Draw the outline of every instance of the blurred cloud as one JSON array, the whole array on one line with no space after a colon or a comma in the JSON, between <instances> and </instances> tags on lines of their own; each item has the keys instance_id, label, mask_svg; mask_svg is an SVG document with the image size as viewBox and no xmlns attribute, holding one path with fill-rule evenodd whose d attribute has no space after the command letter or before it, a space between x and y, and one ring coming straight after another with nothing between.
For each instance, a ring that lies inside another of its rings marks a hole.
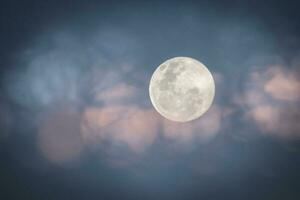
<instances>
[{"instance_id":1,"label":"blurred cloud","mask_svg":"<svg viewBox=\"0 0 300 200\"><path fill-rule=\"evenodd\" d=\"M29 123L38 125L37 144L42 153L49 161L59 164L71 163L79 158L84 149L81 138L86 142L87 135L98 141L90 135L95 134L111 141L115 149L125 146L133 152L143 152L155 139L157 132L155 115L152 109L138 107L137 98L140 98L140 86L136 87L135 79L140 82L147 78L136 66L142 56L137 57L141 52L135 39L129 35L125 31L108 28L85 33L78 31L74 32L70 30L53 30L42 34L33 41L31 45L20 54L14 70L10 70L4 81L6 90L12 100L23 109L27 109L34 113L32 119L28 119ZM102 129L106 125L113 122L117 121L116 125L112 125ZM36 114L43 117L36 120ZM85 128L80 127L83 123Z\"/></svg>"},{"instance_id":2,"label":"blurred cloud","mask_svg":"<svg viewBox=\"0 0 300 200\"><path fill-rule=\"evenodd\" d=\"M128 85L125 84L125 83L121 83L111 88L107 89L96 94L95 99L98 101L103 101L109 103L113 103L114 100L118 99L124 99L129 98L135 94L137 92L135 87Z\"/></svg>"},{"instance_id":3,"label":"blurred cloud","mask_svg":"<svg viewBox=\"0 0 300 200\"><path fill-rule=\"evenodd\" d=\"M249 78L242 96L241 96L236 99L236 103L242 106L245 110L245 120L253 120L258 126L263 133L268 134L287 139L295 139L299 138L300 125L296 122L300 119L299 105L300 83L297 75L297 71L294 69L274 65L276 66L270 66L264 69L256 70L250 73Z\"/></svg>"},{"instance_id":4,"label":"blurred cloud","mask_svg":"<svg viewBox=\"0 0 300 200\"><path fill-rule=\"evenodd\" d=\"M131 150L135 152L140 153L144 151L153 143L156 138L158 127L157 116L155 112L151 109L145 109L134 106L109 106L101 108L88 108L84 111L82 125L83 134L83 138L93 143L108 140L116 147L125 145Z\"/></svg>"},{"instance_id":5,"label":"blurred cloud","mask_svg":"<svg viewBox=\"0 0 300 200\"><path fill-rule=\"evenodd\" d=\"M163 132L164 136L168 139L174 140L178 142L183 142L183 143L195 141L202 142L208 141L216 136L216 135L220 129L222 122L222 118L226 116L227 114L224 109L218 106L212 106L205 114L198 119L188 123L182 123L174 122L164 119L163 122Z\"/></svg>"},{"instance_id":6,"label":"blurred cloud","mask_svg":"<svg viewBox=\"0 0 300 200\"><path fill-rule=\"evenodd\" d=\"M255 120L262 129L266 131L276 131L278 127L280 114L280 111L278 107L267 105L259 105L250 110L247 114L247 116Z\"/></svg>"},{"instance_id":7,"label":"blurred cloud","mask_svg":"<svg viewBox=\"0 0 300 200\"><path fill-rule=\"evenodd\" d=\"M174 141L178 140L182 142L190 142L193 137L193 128L194 128L191 123L187 123L173 122L169 120L165 119L163 121L163 133L164 135L167 139L176 140Z\"/></svg>"},{"instance_id":8,"label":"blurred cloud","mask_svg":"<svg viewBox=\"0 0 300 200\"><path fill-rule=\"evenodd\" d=\"M266 82L264 86L264 91L272 96L274 99L286 101L300 101L300 82L295 75L297 73L290 70L284 70L283 68L277 67L272 67L266 72L270 78Z\"/></svg>"},{"instance_id":9,"label":"blurred cloud","mask_svg":"<svg viewBox=\"0 0 300 200\"><path fill-rule=\"evenodd\" d=\"M43 108L48 106L58 101L68 101L80 105L85 95L95 95L100 100L109 100L110 96L119 95L105 92L106 87L110 86L117 83L125 77L121 76L131 71L136 61L134 58L134 51L138 56L138 46L134 39L125 33L110 28L103 31L95 31L86 35L68 30L62 30L50 31L42 34L33 41L30 47L24 50L19 57L14 70L9 71L5 79L6 89L11 98L18 104L30 109ZM120 85L118 89L123 94L131 90ZM97 73L92 76L91 73Z\"/></svg>"},{"instance_id":10,"label":"blurred cloud","mask_svg":"<svg viewBox=\"0 0 300 200\"><path fill-rule=\"evenodd\" d=\"M23 53L18 64L23 66L9 73L6 79L7 89L12 99L20 105L24 106L31 109L34 109L50 105L54 102L63 100L65 101L76 102L79 100L78 91L78 84L80 76L82 64L82 60L77 56L78 52L78 47L75 38L65 33L58 33L51 37L43 38L37 41L38 44L32 47Z\"/></svg>"},{"instance_id":11,"label":"blurred cloud","mask_svg":"<svg viewBox=\"0 0 300 200\"><path fill-rule=\"evenodd\" d=\"M84 148L81 137L80 130L80 115L75 111L67 107L63 107L58 110L48 112L41 116L39 120L40 122L38 126L37 144L40 149L43 156L51 162L56 163L54 164L64 165L78 162L80 158L82 152Z\"/></svg>"}]
</instances>

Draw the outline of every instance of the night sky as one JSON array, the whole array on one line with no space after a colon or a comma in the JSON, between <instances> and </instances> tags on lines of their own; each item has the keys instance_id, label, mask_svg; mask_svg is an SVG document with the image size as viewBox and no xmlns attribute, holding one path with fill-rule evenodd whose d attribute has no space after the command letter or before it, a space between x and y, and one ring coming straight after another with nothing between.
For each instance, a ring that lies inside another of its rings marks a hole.
<instances>
[{"instance_id":1,"label":"night sky","mask_svg":"<svg viewBox=\"0 0 300 200\"><path fill-rule=\"evenodd\" d=\"M298 200L300 196L300 3L285 1L246 1L242 0L210 1L84 1L74 0L32 1L2 0L0 4L0 190L0 199L49 199L53 200L106 199L219 200L255 200ZM149 83L153 72L164 61L175 56L187 56L202 61L211 72L216 84L216 94L212 107L199 119L186 123L171 122L158 114L151 104L148 92Z\"/></svg>"}]
</instances>

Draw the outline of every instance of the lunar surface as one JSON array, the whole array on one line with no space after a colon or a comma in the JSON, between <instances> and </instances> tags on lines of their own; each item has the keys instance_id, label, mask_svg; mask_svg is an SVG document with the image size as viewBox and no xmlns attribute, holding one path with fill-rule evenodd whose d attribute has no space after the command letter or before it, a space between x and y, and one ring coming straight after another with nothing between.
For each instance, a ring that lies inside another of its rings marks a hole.
<instances>
[{"instance_id":1,"label":"lunar surface","mask_svg":"<svg viewBox=\"0 0 300 200\"><path fill-rule=\"evenodd\" d=\"M193 58L185 57L175 57L164 62L157 68L153 74L150 82L149 91L151 101L154 107L161 115L170 120L180 122L187 122L198 118L207 111L213 102L215 91L215 86L213 78L208 69L201 63Z\"/></svg>"}]
</instances>

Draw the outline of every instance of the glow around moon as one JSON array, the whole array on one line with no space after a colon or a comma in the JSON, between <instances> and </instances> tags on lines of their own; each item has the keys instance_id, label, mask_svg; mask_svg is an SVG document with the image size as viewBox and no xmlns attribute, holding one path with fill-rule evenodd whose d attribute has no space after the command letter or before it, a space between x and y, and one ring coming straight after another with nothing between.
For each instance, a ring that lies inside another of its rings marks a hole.
<instances>
[{"instance_id":1,"label":"glow around moon","mask_svg":"<svg viewBox=\"0 0 300 200\"><path fill-rule=\"evenodd\" d=\"M187 122L198 118L207 111L213 102L215 91L215 84L212 76L208 69L201 63L193 58L185 57L175 57L164 62L157 68L153 74L150 82L149 91L151 101L154 107L161 115L170 120L180 122Z\"/></svg>"}]
</instances>

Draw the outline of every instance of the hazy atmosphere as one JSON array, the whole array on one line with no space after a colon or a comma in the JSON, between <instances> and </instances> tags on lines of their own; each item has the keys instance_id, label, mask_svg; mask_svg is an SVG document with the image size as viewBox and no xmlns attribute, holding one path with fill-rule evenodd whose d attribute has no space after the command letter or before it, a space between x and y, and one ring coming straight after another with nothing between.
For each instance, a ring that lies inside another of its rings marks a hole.
<instances>
[{"instance_id":1,"label":"hazy atmosphere","mask_svg":"<svg viewBox=\"0 0 300 200\"><path fill-rule=\"evenodd\" d=\"M283 1L161 1L33 1L22 1L13 0L0 2L0 157L0 199L149 199L195 199L199 200L220 199L240 200L267 199L294 200L300 198L300 123L300 24L299 3ZM198 119L184 123L170 121L161 116L152 106L149 95L149 83L154 70L166 60L177 56L185 56L195 58L207 66L215 81L215 97L209 110Z\"/></svg>"}]
</instances>

